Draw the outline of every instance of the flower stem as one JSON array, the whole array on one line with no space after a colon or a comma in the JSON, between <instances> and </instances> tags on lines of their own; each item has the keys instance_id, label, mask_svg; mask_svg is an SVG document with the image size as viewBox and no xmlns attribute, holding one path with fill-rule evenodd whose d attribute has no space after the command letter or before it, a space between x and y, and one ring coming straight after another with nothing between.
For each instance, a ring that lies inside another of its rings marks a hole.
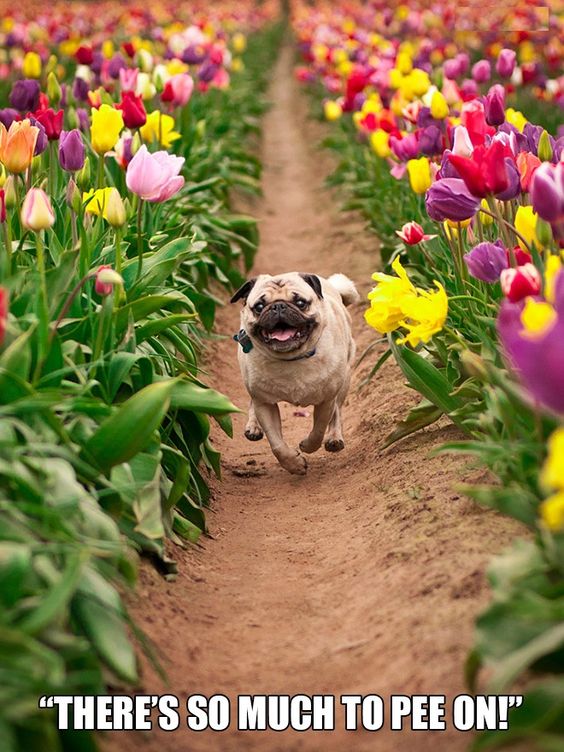
<instances>
[{"instance_id":1,"label":"flower stem","mask_svg":"<svg viewBox=\"0 0 564 752\"><path fill-rule=\"evenodd\" d=\"M104 187L104 156L105 155L101 154L98 159L97 176L97 187L100 189Z\"/></svg>"},{"instance_id":2,"label":"flower stem","mask_svg":"<svg viewBox=\"0 0 564 752\"><path fill-rule=\"evenodd\" d=\"M4 241L6 252L6 275L7 277L11 276L12 270L12 244L10 223L8 219L3 223L3 233Z\"/></svg>"},{"instance_id":3,"label":"flower stem","mask_svg":"<svg viewBox=\"0 0 564 752\"><path fill-rule=\"evenodd\" d=\"M142 233L143 217L143 199L139 197L137 212L137 233L138 255L138 260L137 279L139 279L142 273L143 261L143 237Z\"/></svg>"},{"instance_id":4,"label":"flower stem","mask_svg":"<svg viewBox=\"0 0 564 752\"><path fill-rule=\"evenodd\" d=\"M49 162L48 185L48 192L51 197L54 197L55 193L56 171L56 164L57 154L56 150L57 146L55 141L49 141Z\"/></svg>"},{"instance_id":5,"label":"flower stem","mask_svg":"<svg viewBox=\"0 0 564 752\"><path fill-rule=\"evenodd\" d=\"M45 268L45 260L44 245L42 236L42 232L36 232L36 239L37 265L39 275L40 286L38 300L38 350L37 361L34 376L34 383L39 380L44 362L48 351L48 327L49 329L46 279Z\"/></svg>"}]
</instances>

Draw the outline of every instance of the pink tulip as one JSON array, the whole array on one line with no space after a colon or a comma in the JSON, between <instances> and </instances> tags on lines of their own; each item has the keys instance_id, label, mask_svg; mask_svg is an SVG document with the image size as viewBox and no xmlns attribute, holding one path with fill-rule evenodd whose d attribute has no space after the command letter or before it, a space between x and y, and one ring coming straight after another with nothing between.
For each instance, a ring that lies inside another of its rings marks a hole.
<instances>
[{"instance_id":1,"label":"pink tulip","mask_svg":"<svg viewBox=\"0 0 564 752\"><path fill-rule=\"evenodd\" d=\"M194 87L194 82L191 76L186 73L180 73L171 77L166 83L161 98L163 102L169 102L174 107L182 107L186 105L190 99L192 95Z\"/></svg>"},{"instance_id":2,"label":"pink tulip","mask_svg":"<svg viewBox=\"0 0 564 752\"><path fill-rule=\"evenodd\" d=\"M179 173L184 163L184 158L174 156L165 151L159 151L155 153L150 153L144 144L137 152L128 165L126 173L126 181L128 188L142 199L151 202L161 202L165 201L178 192L184 184L184 178Z\"/></svg>"},{"instance_id":3,"label":"pink tulip","mask_svg":"<svg viewBox=\"0 0 564 752\"><path fill-rule=\"evenodd\" d=\"M122 92L130 91L135 92L136 90L139 70L136 68L121 68L119 71L119 76L120 84Z\"/></svg>"}]
</instances>

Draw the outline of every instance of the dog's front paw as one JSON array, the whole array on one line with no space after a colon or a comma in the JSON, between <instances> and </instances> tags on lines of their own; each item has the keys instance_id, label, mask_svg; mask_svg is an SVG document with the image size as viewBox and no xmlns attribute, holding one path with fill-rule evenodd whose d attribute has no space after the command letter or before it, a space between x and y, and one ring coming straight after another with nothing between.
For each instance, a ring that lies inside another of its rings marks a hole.
<instances>
[{"instance_id":1,"label":"dog's front paw","mask_svg":"<svg viewBox=\"0 0 564 752\"><path fill-rule=\"evenodd\" d=\"M325 441L324 447L327 452L338 452L343 450L345 446L344 440L340 439L329 439Z\"/></svg>"},{"instance_id":2,"label":"dog's front paw","mask_svg":"<svg viewBox=\"0 0 564 752\"><path fill-rule=\"evenodd\" d=\"M304 476L307 472L307 462L305 458L302 454L296 451L295 455L288 455L278 459L283 468L292 474Z\"/></svg>"},{"instance_id":3,"label":"dog's front paw","mask_svg":"<svg viewBox=\"0 0 564 752\"><path fill-rule=\"evenodd\" d=\"M264 436L262 429L258 426L249 426L245 429L244 436L250 441L257 441L261 440Z\"/></svg>"},{"instance_id":4,"label":"dog's front paw","mask_svg":"<svg viewBox=\"0 0 564 752\"><path fill-rule=\"evenodd\" d=\"M303 452L310 454L315 452L321 447L321 442L313 441L308 437L301 441L299 445L299 449Z\"/></svg>"}]
</instances>

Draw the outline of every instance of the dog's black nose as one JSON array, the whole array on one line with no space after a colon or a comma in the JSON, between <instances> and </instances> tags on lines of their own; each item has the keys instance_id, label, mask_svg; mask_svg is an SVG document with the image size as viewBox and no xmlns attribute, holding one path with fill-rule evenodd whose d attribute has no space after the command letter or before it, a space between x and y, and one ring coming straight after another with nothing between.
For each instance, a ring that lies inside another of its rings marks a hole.
<instances>
[{"instance_id":1,"label":"dog's black nose","mask_svg":"<svg viewBox=\"0 0 564 752\"><path fill-rule=\"evenodd\" d=\"M272 303L270 307L271 311L279 313L279 314L283 312L287 308L287 304L286 303L282 301L283 302L276 302Z\"/></svg>"}]
</instances>

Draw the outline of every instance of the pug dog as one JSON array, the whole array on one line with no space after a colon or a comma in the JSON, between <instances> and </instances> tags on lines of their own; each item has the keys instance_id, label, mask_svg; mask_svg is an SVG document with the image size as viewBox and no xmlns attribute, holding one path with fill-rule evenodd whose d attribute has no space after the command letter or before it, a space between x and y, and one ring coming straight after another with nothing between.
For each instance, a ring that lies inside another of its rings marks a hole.
<instances>
[{"instance_id":1,"label":"pug dog","mask_svg":"<svg viewBox=\"0 0 564 752\"><path fill-rule=\"evenodd\" d=\"M273 453L282 467L293 474L304 475L308 469L304 454L314 453L323 445L328 452L341 451L345 446L342 433L341 408L349 389L355 348L347 306L360 300L353 282L344 275L337 273L326 279L313 274L292 272L273 276L263 274L248 281L232 296L231 303L242 300L241 329L234 339L239 343L238 358L244 382L251 399L245 435L251 441L261 440L265 434ZM309 434L299 445L299 450L292 448L284 441L278 404L281 400L297 406L314 406L313 425Z\"/></svg>"}]
</instances>

